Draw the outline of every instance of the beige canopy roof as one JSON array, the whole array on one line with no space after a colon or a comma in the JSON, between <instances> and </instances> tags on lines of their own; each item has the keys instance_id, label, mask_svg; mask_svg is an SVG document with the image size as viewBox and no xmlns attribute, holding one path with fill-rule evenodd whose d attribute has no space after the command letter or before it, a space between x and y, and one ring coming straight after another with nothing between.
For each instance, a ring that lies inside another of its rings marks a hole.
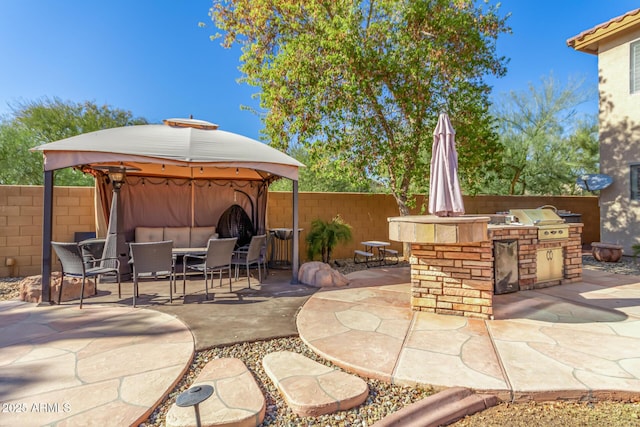
<instances>
[{"instance_id":1,"label":"beige canopy roof","mask_svg":"<svg viewBox=\"0 0 640 427\"><path fill-rule=\"evenodd\" d=\"M84 134L35 147L33 151L41 151L44 155L44 167L46 171L75 166L85 166L91 169L103 169L109 166L125 166L128 170L128 175L156 176L198 179L268 180L278 176L298 180L298 168L304 165L291 157L261 142L236 134L216 129L217 125L193 119L167 119L163 125L139 125L108 129Z\"/></svg>"}]
</instances>

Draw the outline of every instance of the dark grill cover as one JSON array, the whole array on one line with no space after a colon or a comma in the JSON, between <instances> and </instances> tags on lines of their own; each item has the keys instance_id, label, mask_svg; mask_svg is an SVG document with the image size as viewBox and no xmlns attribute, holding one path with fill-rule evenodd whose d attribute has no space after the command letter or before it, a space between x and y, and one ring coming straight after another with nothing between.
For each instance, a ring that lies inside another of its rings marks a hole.
<instances>
[{"instance_id":1,"label":"dark grill cover","mask_svg":"<svg viewBox=\"0 0 640 427\"><path fill-rule=\"evenodd\" d=\"M243 246L250 243L251 238L254 234L254 228L251 220L242 207L238 205L232 205L221 216L217 225L216 231L219 235L220 238L238 237L237 246Z\"/></svg>"}]
</instances>

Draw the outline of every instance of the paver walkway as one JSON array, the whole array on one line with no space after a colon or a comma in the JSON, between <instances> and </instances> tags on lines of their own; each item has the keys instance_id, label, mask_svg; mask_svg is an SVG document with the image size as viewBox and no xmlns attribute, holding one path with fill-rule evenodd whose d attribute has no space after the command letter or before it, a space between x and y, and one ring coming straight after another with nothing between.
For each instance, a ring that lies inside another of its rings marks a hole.
<instances>
[{"instance_id":1,"label":"paver walkway","mask_svg":"<svg viewBox=\"0 0 640 427\"><path fill-rule=\"evenodd\" d=\"M409 304L410 284L406 283L409 276L406 269L378 269L351 274L352 285L347 288L323 290L313 295L298 314L297 323L301 337L314 351L351 372L400 384L426 384L438 387L467 387L477 390L496 392L504 400L528 399L640 397L640 276L622 276L584 269L583 282L537 290L495 296L494 308L496 320L482 320L411 311ZM394 285L371 286L373 273L379 282L398 283Z\"/></svg>"}]
</instances>

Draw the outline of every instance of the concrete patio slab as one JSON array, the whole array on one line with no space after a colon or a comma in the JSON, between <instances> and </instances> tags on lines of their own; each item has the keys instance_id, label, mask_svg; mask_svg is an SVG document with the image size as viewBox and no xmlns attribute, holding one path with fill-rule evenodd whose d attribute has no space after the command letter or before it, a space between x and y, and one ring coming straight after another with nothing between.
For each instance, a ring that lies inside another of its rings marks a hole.
<instances>
[{"instance_id":1,"label":"concrete patio slab","mask_svg":"<svg viewBox=\"0 0 640 427\"><path fill-rule=\"evenodd\" d=\"M187 278L187 296L180 294L170 305L167 280L141 282L137 309L131 307L132 283L122 283L122 298L117 298L117 284L101 282L98 295L85 299L84 308L79 310L77 300L50 307L16 301L0 301L0 401L12 411L0 413L0 425L136 425L145 419L179 382L191 363L196 343L204 348L241 342L297 335L295 316L300 307L316 289L307 286L290 284L290 271L273 271L261 286L254 282L249 290L246 279L233 282L232 293L227 286L213 288L210 301L204 298L204 281L202 276Z\"/></svg>"},{"instance_id":2,"label":"concrete patio slab","mask_svg":"<svg viewBox=\"0 0 640 427\"><path fill-rule=\"evenodd\" d=\"M168 314L181 320L188 325L195 338L195 346L197 351L223 345L231 345L239 342L260 340L297 335L295 320L298 310L317 289L304 285L290 285L291 274L290 270L270 270L267 278L260 284L254 278L249 289L246 277L232 281L232 288L230 292L227 279L223 280L223 286L216 280L213 287L209 289L209 299L205 298L203 275L188 276L186 282L186 295L182 295L182 276L178 282L177 291L174 295L173 303L169 303L167 282L162 280L148 280L140 283L140 297L135 299L138 306L149 308ZM111 292L103 292L97 297L85 299L85 304L122 304L131 307L132 285L126 282L122 290L122 299L117 298L116 286L112 285ZM99 289L104 289L107 285L101 285Z\"/></svg>"}]
</instances>

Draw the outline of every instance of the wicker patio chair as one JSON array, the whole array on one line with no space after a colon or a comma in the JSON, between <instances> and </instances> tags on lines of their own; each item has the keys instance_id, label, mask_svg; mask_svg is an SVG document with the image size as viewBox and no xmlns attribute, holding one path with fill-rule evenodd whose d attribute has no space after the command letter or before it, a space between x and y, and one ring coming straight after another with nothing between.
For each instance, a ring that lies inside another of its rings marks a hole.
<instances>
[{"instance_id":1,"label":"wicker patio chair","mask_svg":"<svg viewBox=\"0 0 640 427\"><path fill-rule=\"evenodd\" d=\"M156 278L159 276L169 276L169 289L170 303L172 303L173 295L173 288L175 280L175 268L174 259L172 253L173 241L168 241L137 243L130 243L131 257L131 261L133 273L133 282L134 286L133 293L133 307L136 307L136 299L139 295L138 290L138 284L139 278Z\"/></svg>"},{"instance_id":2,"label":"wicker patio chair","mask_svg":"<svg viewBox=\"0 0 640 427\"><path fill-rule=\"evenodd\" d=\"M80 247L83 258L85 262L85 268L89 268L93 267L97 265L99 260L108 255L105 251L106 239L102 239L94 238L94 239L81 240L78 244Z\"/></svg>"},{"instance_id":3,"label":"wicker patio chair","mask_svg":"<svg viewBox=\"0 0 640 427\"><path fill-rule=\"evenodd\" d=\"M216 239L209 239L207 246L207 254L203 256L199 255L185 255L183 275L183 293L185 292L186 284L186 270L188 269L203 272L205 276L205 291L206 297L208 300L208 274L211 273L211 280L213 288L213 273L218 272L220 276L220 286L222 286L222 275L224 269L228 269L230 292L232 291L231 274L231 262L235 246L237 242L237 237L232 238ZM189 264L188 259L195 259L203 261L199 263Z\"/></svg>"},{"instance_id":4,"label":"wicker patio chair","mask_svg":"<svg viewBox=\"0 0 640 427\"><path fill-rule=\"evenodd\" d=\"M234 252L232 262L235 266L235 275L237 280L238 277L239 266L245 266L247 274L248 284L250 289L250 267L255 264L258 268L259 284L262 281L261 264L266 262L266 251L264 251L264 247L266 247L266 234L253 236L247 248L240 248Z\"/></svg>"},{"instance_id":5,"label":"wicker patio chair","mask_svg":"<svg viewBox=\"0 0 640 427\"><path fill-rule=\"evenodd\" d=\"M96 286L100 276L109 273L115 273L118 283L118 289L119 299L121 294L120 265L118 259L109 259L105 258L92 261L100 264L98 266L86 268L83 256L80 246L74 242L70 243L62 242L51 242L53 248L62 265L62 272L61 283L59 288L58 303L61 304L62 290L65 275L71 277L82 278L82 282L80 298L80 307L82 309L85 283L87 277L96 277ZM111 262L111 265L107 265L106 262Z\"/></svg>"}]
</instances>

